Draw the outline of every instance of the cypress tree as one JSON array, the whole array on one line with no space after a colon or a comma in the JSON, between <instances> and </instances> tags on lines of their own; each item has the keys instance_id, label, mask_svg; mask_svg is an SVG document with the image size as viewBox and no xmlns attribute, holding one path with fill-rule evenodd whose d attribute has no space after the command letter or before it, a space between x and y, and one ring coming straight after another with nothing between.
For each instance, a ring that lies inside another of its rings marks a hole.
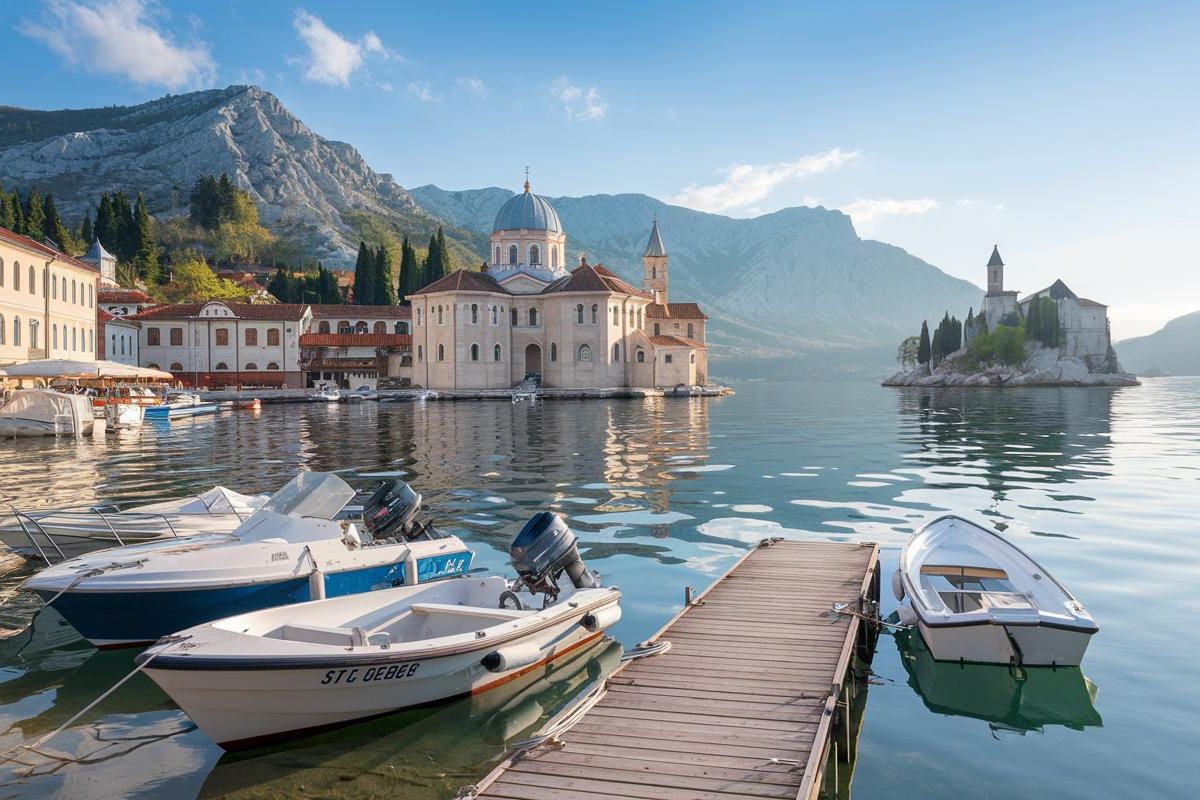
<instances>
[{"instance_id":1,"label":"cypress tree","mask_svg":"<svg viewBox=\"0 0 1200 800\"><path fill-rule=\"evenodd\" d=\"M43 230L45 237L56 243L60 250L66 251L72 247L71 234L61 220L54 203L52 194L47 194L44 207L45 211L45 219Z\"/></svg>"},{"instance_id":2,"label":"cypress tree","mask_svg":"<svg viewBox=\"0 0 1200 800\"><path fill-rule=\"evenodd\" d=\"M931 359L931 344L927 321L923 321L920 336L918 352L918 364L928 364Z\"/></svg>"},{"instance_id":3,"label":"cypress tree","mask_svg":"<svg viewBox=\"0 0 1200 800\"><path fill-rule=\"evenodd\" d=\"M401 251L401 259L399 271L397 298L399 302L403 302L420 287L417 284L419 278L418 273L418 266L415 251L407 235L405 235L402 242Z\"/></svg>"},{"instance_id":4,"label":"cypress tree","mask_svg":"<svg viewBox=\"0 0 1200 800\"><path fill-rule=\"evenodd\" d=\"M93 227L90 214L90 210L86 211L80 227L80 240L85 248L90 247L94 237Z\"/></svg>"},{"instance_id":5,"label":"cypress tree","mask_svg":"<svg viewBox=\"0 0 1200 800\"><path fill-rule=\"evenodd\" d=\"M136 245L134 260L139 276L148 283L156 283L160 280L161 271L158 260L157 249L154 242L152 225L145 202L143 194L139 192L133 217L133 235Z\"/></svg>"},{"instance_id":6,"label":"cypress tree","mask_svg":"<svg viewBox=\"0 0 1200 800\"><path fill-rule=\"evenodd\" d=\"M391 258L385 246L380 245L374 254L373 275L374 303L380 305L395 305L395 279L393 274Z\"/></svg>"},{"instance_id":7,"label":"cypress tree","mask_svg":"<svg viewBox=\"0 0 1200 800\"><path fill-rule=\"evenodd\" d=\"M25 218L23 206L19 191L20 190L14 189L10 199L10 206L12 210L13 218L13 225L11 229L14 233L25 234Z\"/></svg>"},{"instance_id":8,"label":"cypress tree","mask_svg":"<svg viewBox=\"0 0 1200 800\"><path fill-rule=\"evenodd\" d=\"M45 236L44 229L46 219L40 194L35 190L29 196L25 217L25 235L37 240L41 240Z\"/></svg>"},{"instance_id":9,"label":"cypress tree","mask_svg":"<svg viewBox=\"0 0 1200 800\"><path fill-rule=\"evenodd\" d=\"M14 230L15 220L10 197L0 189L0 226L9 230Z\"/></svg>"},{"instance_id":10,"label":"cypress tree","mask_svg":"<svg viewBox=\"0 0 1200 800\"><path fill-rule=\"evenodd\" d=\"M1027 337L1032 340L1042 342L1042 332L1040 315L1041 305L1041 297L1036 297L1030 301L1025 323Z\"/></svg>"},{"instance_id":11,"label":"cypress tree","mask_svg":"<svg viewBox=\"0 0 1200 800\"><path fill-rule=\"evenodd\" d=\"M117 228L111 200L106 192L101 197L98 206L94 226L94 235L106 249L112 251L116 250Z\"/></svg>"},{"instance_id":12,"label":"cypress tree","mask_svg":"<svg viewBox=\"0 0 1200 800\"><path fill-rule=\"evenodd\" d=\"M360 240L360 246L356 262L353 289L353 303L357 305L367 305L372 303L374 299L374 288L373 284L374 270L374 264L371 252L364 242Z\"/></svg>"},{"instance_id":13,"label":"cypress tree","mask_svg":"<svg viewBox=\"0 0 1200 800\"><path fill-rule=\"evenodd\" d=\"M119 190L113 196L112 200L113 214L116 226L115 235L116 239L114 252L121 262L128 263L135 261L141 243L132 207L126 195Z\"/></svg>"}]
</instances>

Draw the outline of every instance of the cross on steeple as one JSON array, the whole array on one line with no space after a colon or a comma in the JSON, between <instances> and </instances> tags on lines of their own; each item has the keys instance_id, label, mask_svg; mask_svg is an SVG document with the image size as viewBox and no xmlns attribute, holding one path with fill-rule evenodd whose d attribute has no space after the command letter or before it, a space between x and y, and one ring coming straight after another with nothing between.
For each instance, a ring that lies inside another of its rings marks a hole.
<instances>
[{"instance_id":1,"label":"cross on steeple","mask_svg":"<svg viewBox=\"0 0 1200 800\"><path fill-rule=\"evenodd\" d=\"M529 166L525 166L525 176L524 191L529 193L531 186L530 188L529 174L530 170Z\"/></svg>"}]
</instances>

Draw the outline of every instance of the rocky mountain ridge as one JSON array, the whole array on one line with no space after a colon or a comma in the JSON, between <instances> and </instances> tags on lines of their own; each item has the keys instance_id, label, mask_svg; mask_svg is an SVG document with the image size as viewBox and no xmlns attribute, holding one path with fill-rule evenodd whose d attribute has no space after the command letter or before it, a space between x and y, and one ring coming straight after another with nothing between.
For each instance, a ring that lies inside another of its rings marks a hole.
<instances>
[{"instance_id":1,"label":"rocky mountain ridge","mask_svg":"<svg viewBox=\"0 0 1200 800\"><path fill-rule=\"evenodd\" d=\"M1173 319L1153 334L1124 340L1115 345L1123 363L1138 373L1148 373L1153 369L1156 374L1163 373L1170 375L1200 375L1200 350L1197 346L1200 341L1200 310Z\"/></svg>"}]
</instances>

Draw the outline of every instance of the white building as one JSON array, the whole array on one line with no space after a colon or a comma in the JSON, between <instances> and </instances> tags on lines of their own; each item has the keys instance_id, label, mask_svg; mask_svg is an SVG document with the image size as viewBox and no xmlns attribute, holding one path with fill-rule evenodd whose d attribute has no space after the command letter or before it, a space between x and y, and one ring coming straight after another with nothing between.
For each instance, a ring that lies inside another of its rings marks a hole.
<instances>
[{"instance_id":1,"label":"white building","mask_svg":"<svg viewBox=\"0 0 1200 800\"><path fill-rule=\"evenodd\" d=\"M411 308L407 306L343 305L312 305L312 320L308 331L301 336L301 367L305 374L306 386L331 385L353 389L362 386L377 388L380 377L411 378Z\"/></svg>"},{"instance_id":2,"label":"white building","mask_svg":"<svg viewBox=\"0 0 1200 800\"><path fill-rule=\"evenodd\" d=\"M139 333L141 325L137 320L113 316L102 309L98 309L97 334L98 341L97 358L140 367L139 352Z\"/></svg>"},{"instance_id":3,"label":"white building","mask_svg":"<svg viewBox=\"0 0 1200 800\"><path fill-rule=\"evenodd\" d=\"M0 366L40 358L69 358L79 360L94 360L96 356L96 296L99 274L92 266L37 241L0 228Z\"/></svg>"},{"instance_id":4,"label":"white building","mask_svg":"<svg viewBox=\"0 0 1200 800\"><path fill-rule=\"evenodd\" d=\"M311 321L310 306L302 304L250 304L213 300L209 302L158 306L143 311L136 319L141 325L139 337L139 357L141 365L170 371L179 379L191 385L208 387L242 385L297 388L304 385L304 376L300 366L300 337Z\"/></svg>"},{"instance_id":5,"label":"white building","mask_svg":"<svg viewBox=\"0 0 1200 800\"><path fill-rule=\"evenodd\" d=\"M129 289L117 287L102 287L98 290L98 307L114 317L131 317L157 304L146 292L136 289Z\"/></svg>"}]
</instances>

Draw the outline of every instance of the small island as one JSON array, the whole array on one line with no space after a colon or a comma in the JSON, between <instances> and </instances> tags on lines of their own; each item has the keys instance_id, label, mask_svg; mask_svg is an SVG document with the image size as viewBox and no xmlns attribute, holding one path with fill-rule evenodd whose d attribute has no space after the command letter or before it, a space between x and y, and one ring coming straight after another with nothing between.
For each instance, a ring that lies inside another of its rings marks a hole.
<instances>
[{"instance_id":1,"label":"small island","mask_svg":"<svg viewBox=\"0 0 1200 800\"><path fill-rule=\"evenodd\" d=\"M964 323L947 313L931 337L927 323L923 323L920 335L906 338L896 353L902 370L884 381L883 386L968 386L972 387L1091 386L1115 387L1140 385L1136 377L1123 371L1111 343L1106 305L1076 295L1061 279L1019 301L1017 291L1004 290L1004 264L995 245L988 263L988 290L979 313L969 310Z\"/></svg>"}]
</instances>

